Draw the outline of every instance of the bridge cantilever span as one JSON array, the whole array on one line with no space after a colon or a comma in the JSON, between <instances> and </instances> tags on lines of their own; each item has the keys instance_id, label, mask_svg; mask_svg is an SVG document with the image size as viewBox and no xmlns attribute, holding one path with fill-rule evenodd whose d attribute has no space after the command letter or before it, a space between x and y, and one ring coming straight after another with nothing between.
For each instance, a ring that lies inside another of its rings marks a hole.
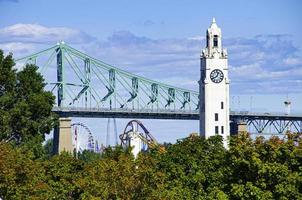
<instances>
[{"instance_id":1,"label":"bridge cantilever span","mask_svg":"<svg viewBox=\"0 0 302 200\"><path fill-rule=\"evenodd\" d=\"M39 66L39 71L44 77L47 84L46 89L50 90L56 97L56 106L64 108L69 107L75 107L79 108L83 107L91 109L96 108L113 109L123 109L142 110L146 109L159 110L198 110L199 106L198 92L173 86L143 77L123 70L92 57L71 47L64 43L60 43L43 51L16 60L17 65L32 64Z\"/></svg>"}]
</instances>

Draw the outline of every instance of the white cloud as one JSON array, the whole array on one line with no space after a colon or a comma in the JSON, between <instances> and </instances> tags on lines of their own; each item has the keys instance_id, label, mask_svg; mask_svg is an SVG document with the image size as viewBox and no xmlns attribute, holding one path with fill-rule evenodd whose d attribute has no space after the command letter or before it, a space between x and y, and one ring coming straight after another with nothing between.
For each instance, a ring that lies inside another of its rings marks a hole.
<instances>
[{"instance_id":1,"label":"white cloud","mask_svg":"<svg viewBox=\"0 0 302 200\"><path fill-rule=\"evenodd\" d=\"M35 45L28 43L27 44L19 42L12 42L8 43L0 43L0 49L4 50L6 52L14 52L14 54L29 54L34 51L35 47Z\"/></svg>"},{"instance_id":2,"label":"white cloud","mask_svg":"<svg viewBox=\"0 0 302 200\"><path fill-rule=\"evenodd\" d=\"M0 41L3 43L14 43L18 42L29 43L55 43L62 40L71 43L83 43L92 41L94 38L83 32L78 30L64 27L47 27L37 24L17 24L0 29Z\"/></svg>"},{"instance_id":3,"label":"white cloud","mask_svg":"<svg viewBox=\"0 0 302 200\"><path fill-rule=\"evenodd\" d=\"M182 38L155 39L136 35L128 31L117 31L105 40L97 40L85 33L79 30L62 27L48 27L32 24L18 24L0 29L0 47L6 51L18 52L18 54L29 54L35 50L44 48L54 44L60 40L65 40L70 45L90 55L120 68L149 78L179 86L197 90L198 87L197 82L199 78L199 54L205 42L205 38L201 36ZM232 82L232 92L236 94L249 93L253 94L258 93L279 93L296 92L302 87L297 85L302 76L301 55L298 47L294 46L290 36L288 35L263 35L250 38L224 38L223 43L228 50L229 58L230 77ZM44 45L43 48L37 46Z\"/></svg>"},{"instance_id":4,"label":"white cloud","mask_svg":"<svg viewBox=\"0 0 302 200\"><path fill-rule=\"evenodd\" d=\"M205 36L197 35L196 36L188 37L189 40L197 40L201 42L201 41L205 39Z\"/></svg>"},{"instance_id":5,"label":"white cloud","mask_svg":"<svg viewBox=\"0 0 302 200\"><path fill-rule=\"evenodd\" d=\"M282 62L286 65L290 65L288 66L295 65L302 65L302 59L301 58L293 57L289 57L282 60L284 61Z\"/></svg>"},{"instance_id":6,"label":"white cloud","mask_svg":"<svg viewBox=\"0 0 302 200\"><path fill-rule=\"evenodd\" d=\"M233 93L240 94L244 93L248 94L271 93L294 93L300 90L301 94L302 88L297 85L297 83L291 82L301 79L301 53L298 47L294 46L290 35L262 35L260 36L256 36L252 38L226 38L224 41L229 51L230 75L232 82Z\"/></svg>"},{"instance_id":7,"label":"white cloud","mask_svg":"<svg viewBox=\"0 0 302 200\"><path fill-rule=\"evenodd\" d=\"M251 63L253 64L242 65L238 67L232 67L231 65L230 70L233 76L242 76L251 75L251 74L255 75L260 72L261 72L262 69L261 68L259 63Z\"/></svg>"}]
</instances>

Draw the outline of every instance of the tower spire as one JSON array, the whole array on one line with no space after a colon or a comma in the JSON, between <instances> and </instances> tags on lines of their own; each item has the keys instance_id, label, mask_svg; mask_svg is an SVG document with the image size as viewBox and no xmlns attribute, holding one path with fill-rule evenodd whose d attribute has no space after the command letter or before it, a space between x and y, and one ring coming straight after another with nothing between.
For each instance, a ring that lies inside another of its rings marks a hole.
<instances>
[{"instance_id":1,"label":"tower spire","mask_svg":"<svg viewBox=\"0 0 302 200\"><path fill-rule=\"evenodd\" d=\"M213 17L212 20L212 24L216 23L215 17Z\"/></svg>"}]
</instances>

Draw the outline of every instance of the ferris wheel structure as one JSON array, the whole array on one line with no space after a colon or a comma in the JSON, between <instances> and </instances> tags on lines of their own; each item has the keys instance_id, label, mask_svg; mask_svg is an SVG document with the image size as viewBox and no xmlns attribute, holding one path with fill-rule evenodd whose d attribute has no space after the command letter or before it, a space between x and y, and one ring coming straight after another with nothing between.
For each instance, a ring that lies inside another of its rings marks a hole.
<instances>
[{"instance_id":1,"label":"ferris wheel structure","mask_svg":"<svg viewBox=\"0 0 302 200\"><path fill-rule=\"evenodd\" d=\"M85 150L88 150L94 152L100 152L99 146L97 140L94 140L93 136L90 130L85 124L81 123L73 123L72 125L71 123L72 133L72 141L73 149L77 152L81 152Z\"/></svg>"}]
</instances>

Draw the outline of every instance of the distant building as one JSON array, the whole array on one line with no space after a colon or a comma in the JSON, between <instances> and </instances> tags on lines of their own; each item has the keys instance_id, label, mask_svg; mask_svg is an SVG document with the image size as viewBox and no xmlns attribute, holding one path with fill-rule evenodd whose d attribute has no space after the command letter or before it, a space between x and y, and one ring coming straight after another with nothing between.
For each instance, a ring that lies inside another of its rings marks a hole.
<instances>
[{"instance_id":1,"label":"distant building","mask_svg":"<svg viewBox=\"0 0 302 200\"><path fill-rule=\"evenodd\" d=\"M207 138L216 135L221 135L224 139L224 144L227 148L226 138L230 135L229 108L229 89L228 66L227 51L222 48L222 38L221 29L217 25L214 18L211 25L207 30L206 35L206 47L202 50L201 55L201 72L199 84L200 90L200 136Z\"/></svg>"}]
</instances>

